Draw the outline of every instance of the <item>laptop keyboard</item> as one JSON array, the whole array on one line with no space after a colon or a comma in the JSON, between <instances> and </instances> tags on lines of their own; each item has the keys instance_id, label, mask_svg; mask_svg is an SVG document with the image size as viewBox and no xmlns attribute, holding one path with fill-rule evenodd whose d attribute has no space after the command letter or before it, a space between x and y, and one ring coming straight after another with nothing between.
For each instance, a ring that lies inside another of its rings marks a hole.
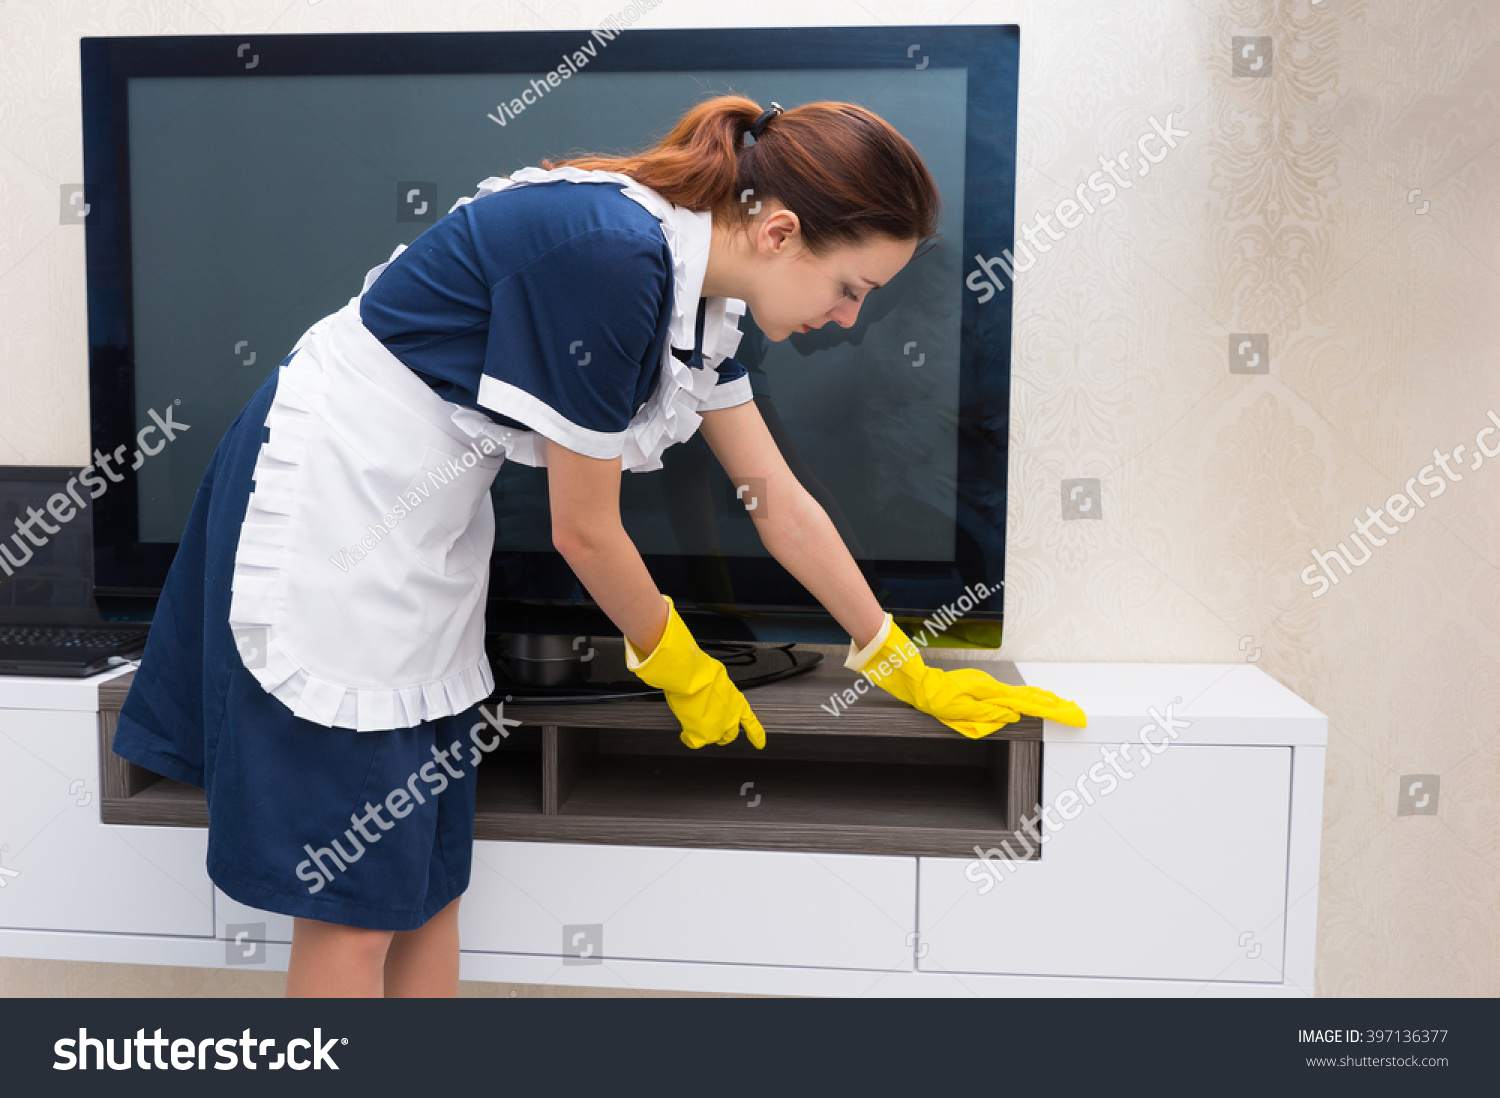
<instances>
[{"instance_id":1,"label":"laptop keyboard","mask_svg":"<svg viewBox=\"0 0 1500 1098\"><path fill-rule=\"evenodd\" d=\"M107 648L137 646L147 638L149 629L137 627L106 629L85 627L39 626L14 626L0 626L0 646L67 648Z\"/></svg>"}]
</instances>

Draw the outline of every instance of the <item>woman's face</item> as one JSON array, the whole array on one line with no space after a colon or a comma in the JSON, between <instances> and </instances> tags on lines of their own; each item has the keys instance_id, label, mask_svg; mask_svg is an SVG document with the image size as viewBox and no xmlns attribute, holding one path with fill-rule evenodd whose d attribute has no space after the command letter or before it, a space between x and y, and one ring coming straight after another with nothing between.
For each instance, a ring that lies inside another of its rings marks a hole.
<instances>
[{"instance_id":1,"label":"woman's face","mask_svg":"<svg viewBox=\"0 0 1500 1098\"><path fill-rule=\"evenodd\" d=\"M833 321L846 329L853 326L867 294L890 281L912 257L919 241L875 237L860 245L843 245L822 256L814 256L805 246L794 214L782 207L773 207L764 217L751 221L748 260L743 269L743 295L754 321L770 341L780 342L790 335L820 328Z\"/></svg>"}]
</instances>

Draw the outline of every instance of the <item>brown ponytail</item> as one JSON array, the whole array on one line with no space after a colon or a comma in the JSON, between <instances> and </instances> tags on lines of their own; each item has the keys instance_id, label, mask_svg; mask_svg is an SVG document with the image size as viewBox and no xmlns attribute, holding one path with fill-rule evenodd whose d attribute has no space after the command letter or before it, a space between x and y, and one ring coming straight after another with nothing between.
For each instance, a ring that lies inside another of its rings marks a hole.
<instances>
[{"instance_id":1,"label":"brown ponytail","mask_svg":"<svg viewBox=\"0 0 1500 1098\"><path fill-rule=\"evenodd\" d=\"M623 156L585 155L570 159L540 161L544 170L565 166L623 173L687 209L712 211L716 224L745 224L755 200L776 199L798 216L805 245L817 256L843 244L858 246L873 237L925 241L936 238L940 203L938 190L919 154L893 127L873 112L850 103L826 101L801 105L770 118L754 143L745 148L743 140L763 110L746 96L726 95L705 100L688 110L665 137L644 152Z\"/></svg>"}]
</instances>

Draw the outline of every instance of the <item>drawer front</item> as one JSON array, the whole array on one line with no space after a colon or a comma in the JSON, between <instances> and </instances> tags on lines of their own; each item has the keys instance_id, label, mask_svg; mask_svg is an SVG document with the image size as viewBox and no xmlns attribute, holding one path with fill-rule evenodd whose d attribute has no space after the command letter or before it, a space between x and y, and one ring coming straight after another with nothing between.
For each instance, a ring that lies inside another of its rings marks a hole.
<instances>
[{"instance_id":1,"label":"drawer front","mask_svg":"<svg viewBox=\"0 0 1500 1098\"><path fill-rule=\"evenodd\" d=\"M1103 758L1099 744L1046 743L1043 749L1043 802L1050 806L1063 789L1086 789L1095 803L1066 804L1071 820L1049 813L1061 826L1049 834L1038 860L991 864L1002 879L997 881L976 859L921 858L919 968L933 971L1274 982L1282 978L1291 752L1285 747L1171 745L1141 769L1138 752L1118 764L1131 778L1116 777L1115 787L1088 775Z\"/></svg>"},{"instance_id":2,"label":"drawer front","mask_svg":"<svg viewBox=\"0 0 1500 1098\"><path fill-rule=\"evenodd\" d=\"M195 828L105 825L100 822L99 739L97 714L85 712L0 710L0 907L0 927L12 928L210 936L213 932L212 886L206 870L207 831Z\"/></svg>"},{"instance_id":3,"label":"drawer front","mask_svg":"<svg viewBox=\"0 0 1500 1098\"><path fill-rule=\"evenodd\" d=\"M911 970L914 948L916 858L906 857L580 844L476 841L471 884L460 907L461 945L466 950L554 955L560 965L621 958L896 970Z\"/></svg>"}]
</instances>

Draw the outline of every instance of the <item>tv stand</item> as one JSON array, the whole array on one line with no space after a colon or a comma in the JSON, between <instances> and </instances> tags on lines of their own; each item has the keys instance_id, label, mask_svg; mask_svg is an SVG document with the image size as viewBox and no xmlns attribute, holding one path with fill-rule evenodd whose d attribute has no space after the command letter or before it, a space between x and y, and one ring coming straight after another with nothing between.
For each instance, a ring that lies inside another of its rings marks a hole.
<instances>
[{"instance_id":1,"label":"tv stand","mask_svg":"<svg viewBox=\"0 0 1500 1098\"><path fill-rule=\"evenodd\" d=\"M763 753L744 742L692 751L679 744L677 722L660 699L558 706L506 704L505 716L525 722L482 761L472 877L460 911L461 978L514 983L806 995L1165 995L1310 996L1313 992L1326 717L1254 664L994 663L979 653L928 651L928 663L974 666L1072 698L1089 716L1086 730L1024 719L976 742L876 691L835 717L821 708L829 693L856 680L826 648L823 662L807 673L746 692L769 732ZM204 793L128 764L108 750L130 672L119 671L81 681L0 677L0 858L7 882L0 907L0 956L285 970L293 919L235 901L207 877ZM1039 803L1050 811L1043 848L1006 842L1018 808ZM1141 740L1162 744L1165 724L1176 737L1146 764ZM1133 776L1101 788L1113 760Z\"/></svg>"},{"instance_id":2,"label":"tv stand","mask_svg":"<svg viewBox=\"0 0 1500 1098\"><path fill-rule=\"evenodd\" d=\"M1020 815L1040 798L1041 719L1024 717L981 740L968 739L874 687L835 717L826 710L830 696L854 685L859 675L826 660L745 693L768 735L765 749L756 750L743 733L731 744L691 750L680 741L681 724L661 697L578 701L507 701L499 691L485 705L521 722L479 763L475 827L476 839L889 854L961 856L1008 841L1014 849L1026 849L1014 836ZM104 823L205 827L208 807L202 791L145 770L110 751L114 725L134 674L126 674L100 687ZM994 664L995 674L1019 683L1012 664Z\"/></svg>"}]
</instances>

